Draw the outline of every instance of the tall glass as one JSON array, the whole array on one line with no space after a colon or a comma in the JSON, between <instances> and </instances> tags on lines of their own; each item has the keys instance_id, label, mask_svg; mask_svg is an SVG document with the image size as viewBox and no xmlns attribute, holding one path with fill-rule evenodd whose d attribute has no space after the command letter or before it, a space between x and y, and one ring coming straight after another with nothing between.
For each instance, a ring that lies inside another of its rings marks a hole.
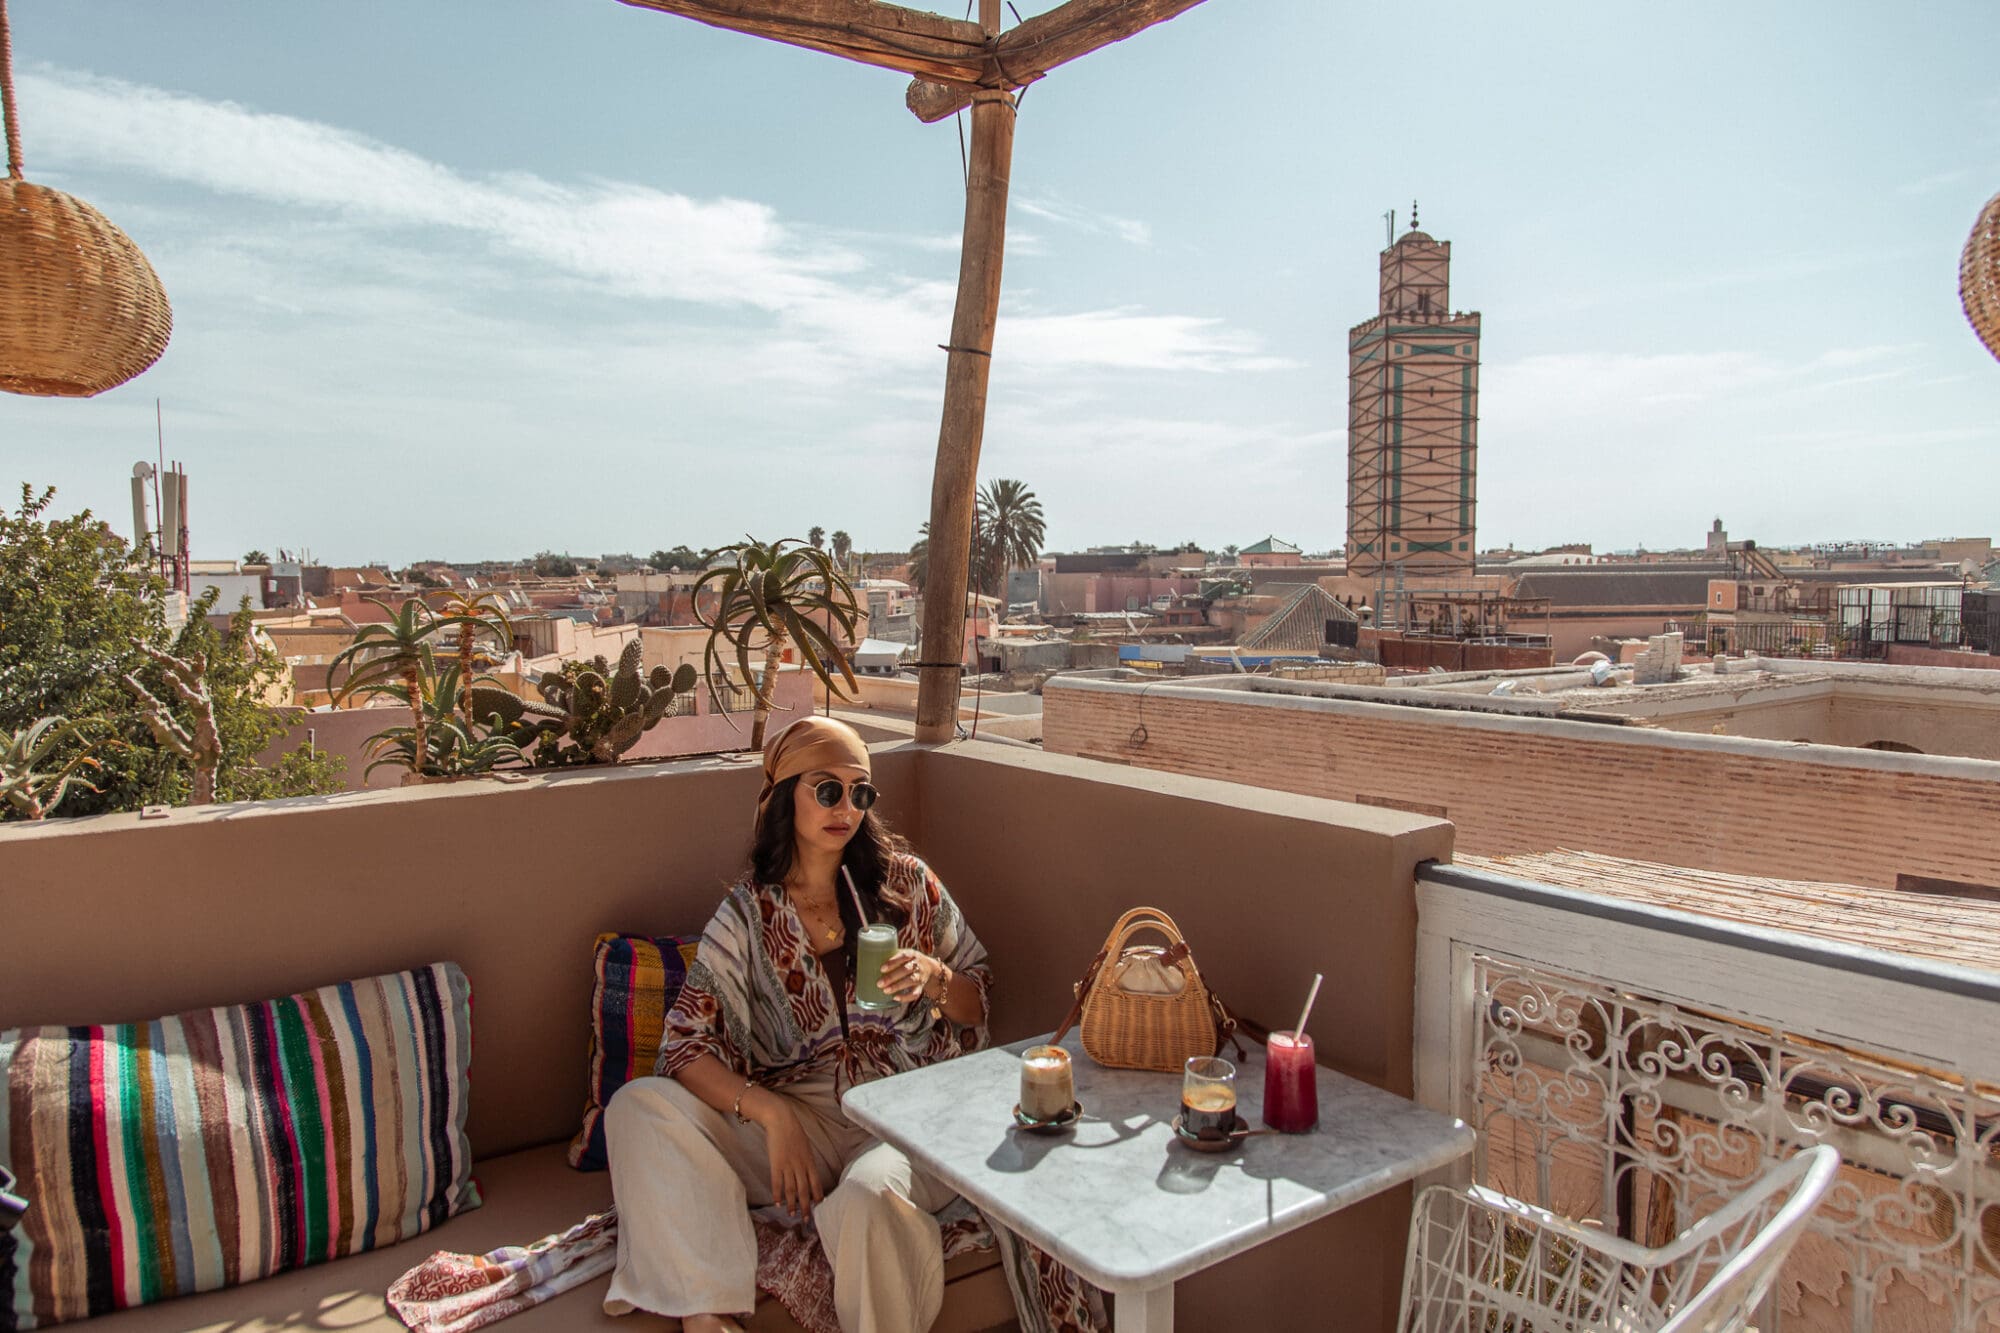
<instances>
[{"instance_id":1,"label":"tall glass","mask_svg":"<svg viewBox=\"0 0 2000 1333\"><path fill-rule=\"evenodd\" d=\"M1186 1060L1181 1101L1181 1123L1184 1131L1196 1137L1226 1137L1234 1130L1237 1120L1236 1106L1235 1067L1230 1061L1217 1057L1193 1057Z\"/></svg>"},{"instance_id":2,"label":"tall glass","mask_svg":"<svg viewBox=\"0 0 2000 1333\"><path fill-rule=\"evenodd\" d=\"M898 948L898 935L895 927L880 922L869 924L862 928L857 937L856 972L854 983L857 1007L872 1012L890 1011L900 1007L899 1003L884 992L881 986L881 971Z\"/></svg>"},{"instance_id":3,"label":"tall glass","mask_svg":"<svg viewBox=\"0 0 2000 1333\"><path fill-rule=\"evenodd\" d=\"M1318 1120L1316 1069L1313 1039L1304 1033L1273 1032L1268 1040L1262 1119L1272 1129L1287 1133L1301 1133L1314 1129Z\"/></svg>"}]
</instances>

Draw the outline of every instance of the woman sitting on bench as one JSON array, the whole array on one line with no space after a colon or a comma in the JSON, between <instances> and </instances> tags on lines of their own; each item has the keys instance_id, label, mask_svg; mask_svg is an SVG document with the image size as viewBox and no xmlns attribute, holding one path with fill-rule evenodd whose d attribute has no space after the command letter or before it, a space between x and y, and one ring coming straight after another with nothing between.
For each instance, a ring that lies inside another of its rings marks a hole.
<instances>
[{"instance_id":1,"label":"woman sitting on bench","mask_svg":"<svg viewBox=\"0 0 2000 1333\"><path fill-rule=\"evenodd\" d=\"M985 1042L989 974L983 949L939 880L874 814L868 747L850 727L831 719L807 718L779 732L767 745L749 871L727 894L707 928L667 1026L655 1077L635 1080L617 1092L606 1113L611 1175L620 1219L617 1269L604 1306L613 1315L642 1310L681 1318L688 1333L735 1329L755 1304L757 1254L750 1209L775 1206L798 1224L814 1223L834 1274L835 1303L843 1333L903 1333L929 1328L943 1304L943 1253L934 1214L954 1194L895 1149L848 1122L839 1103L843 1088L976 1050ZM856 936L869 921L893 924L900 946L880 970L879 987L897 1004L884 1012L856 1007Z\"/></svg>"}]
</instances>

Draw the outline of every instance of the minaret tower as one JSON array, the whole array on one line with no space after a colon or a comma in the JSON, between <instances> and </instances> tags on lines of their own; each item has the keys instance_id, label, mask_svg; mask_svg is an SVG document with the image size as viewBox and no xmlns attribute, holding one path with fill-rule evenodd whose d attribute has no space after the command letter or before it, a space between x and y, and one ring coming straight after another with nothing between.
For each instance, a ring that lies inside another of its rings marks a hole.
<instances>
[{"instance_id":1,"label":"minaret tower","mask_svg":"<svg viewBox=\"0 0 2000 1333\"><path fill-rule=\"evenodd\" d=\"M1477 412L1480 315L1451 313L1449 301L1450 246L1418 230L1417 206L1413 202L1409 230L1381 253L1379 313L1350 331L1350 410L1348 436L1348 572L1371 577L1401 566L1413 578L1471 576L1475 559Z\"/></svg>"}]
</instances>

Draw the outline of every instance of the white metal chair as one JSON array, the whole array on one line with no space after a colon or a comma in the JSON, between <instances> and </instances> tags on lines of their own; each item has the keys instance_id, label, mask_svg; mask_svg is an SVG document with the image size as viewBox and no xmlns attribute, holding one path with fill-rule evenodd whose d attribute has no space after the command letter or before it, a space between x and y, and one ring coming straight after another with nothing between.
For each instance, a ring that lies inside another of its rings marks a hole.
<instances>
[{"instance_id":1,"label":"white metal chair","mask_svg":"<svg viewBox=\"0 0 2000 1333\"><path fill-rule=\"evenodd\" d=\"M1793 1155L1662 1248L1643 1247L1485 1188L1432 1187L1421 1194L1412 1220L1403 1296L1402 1333L1553 1333L1557 1330L1606 1330L1610 1333L1721 1333L1742 1328L1763 1299L1811 1214L1834 1180L1841 1159L1833 1146L1819 1145Z\"/></svg>"}]
</instances>

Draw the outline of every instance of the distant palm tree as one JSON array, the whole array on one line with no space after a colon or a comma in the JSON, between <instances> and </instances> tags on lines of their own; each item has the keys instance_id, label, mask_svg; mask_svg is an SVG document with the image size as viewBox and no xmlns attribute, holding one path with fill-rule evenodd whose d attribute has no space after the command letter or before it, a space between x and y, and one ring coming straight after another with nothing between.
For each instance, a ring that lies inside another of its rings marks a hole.
<instances>
[{"instance_id":1,"label":"distant palm tree","mask_svg":"<svg viewBox=\"0 0 2000 1333\"><path fill-rule=\"evenodd\" d=\"M832 552L836 563L845 570L852 551L852 541L850 536L845 530L836 530L830 537Z\"/></svg>"},{"instance_id":2,"label":"distant palm tree","mask_svg":"<svg viewBox=\"0 0 2000 1333\"><path fill-rule=\"evenodd\" d=\"M915 592L922 593L928 581L929 543L929 522L920 525L920 537L913 543L909 553L909 581Z\"/></svg>"},{"instance_id":3,"label":"distant palm tree","mask_svg":"<svg viewBox=\"0 0 2000 1333\"><path fill-rule=\"evenodd\" d=\"M808 532L808 543L816 550L824 549L826 533L825 528L818 526L812 526Z\"/></svg>"},{"instance_id":4,"label":"distant palm tree","mask_svg":"<svg viewBox=\"0 0 2000 1333\"><path fill-rule=\"evenodd\" d=\"M1033 569L1039 558L1045 531L1043 509L1032 491L1019 480L1002 478L989 481L978 495L975 531L975 557L983 577L979 580L1004 601L1007 576L1014 569Z\"/></svg>"}]
</instances>

